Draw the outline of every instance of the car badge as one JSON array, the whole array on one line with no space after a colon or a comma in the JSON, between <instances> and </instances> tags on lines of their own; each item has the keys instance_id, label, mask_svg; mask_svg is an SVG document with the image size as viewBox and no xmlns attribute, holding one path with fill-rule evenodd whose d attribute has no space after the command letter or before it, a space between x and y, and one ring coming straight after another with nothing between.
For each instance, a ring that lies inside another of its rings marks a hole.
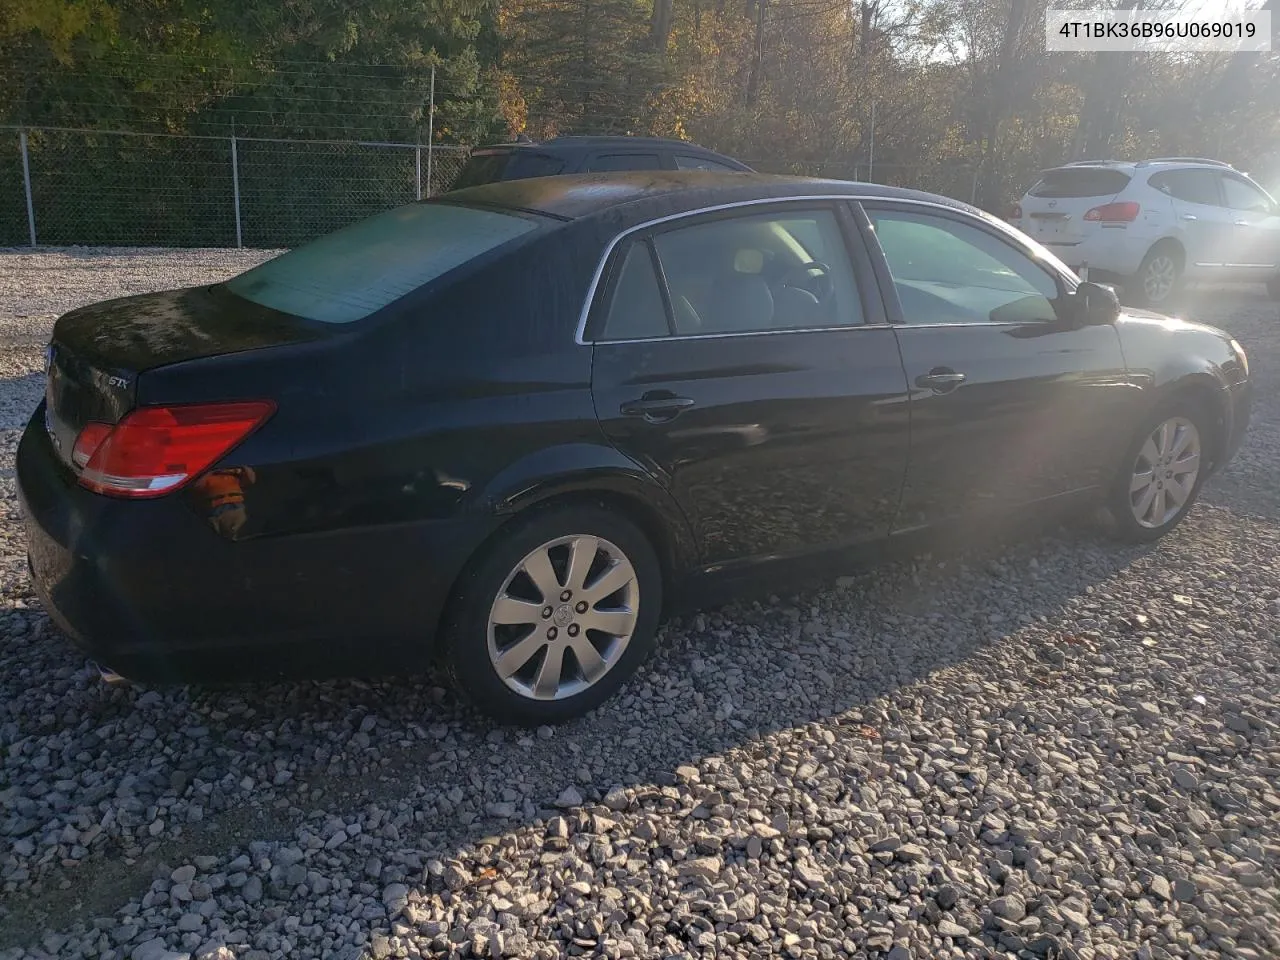
<instances>
[{"instance_id":1,"label":"car badge","mask_svg":"<svg viewBox=\"0 0 1280 960\"><path fill-rule=\"evenodd\" d=\"M1048 204L1049 208L1056 208L1056 200L1051 200Z\"/></svg>"}]
</instances>

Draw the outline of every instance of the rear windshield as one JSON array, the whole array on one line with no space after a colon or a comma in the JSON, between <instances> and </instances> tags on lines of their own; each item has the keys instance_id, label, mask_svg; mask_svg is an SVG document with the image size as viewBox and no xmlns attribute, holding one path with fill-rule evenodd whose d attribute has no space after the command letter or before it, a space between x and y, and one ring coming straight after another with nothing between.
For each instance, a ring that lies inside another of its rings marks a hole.
<instances>
[{"instance_id":1,"label":"rear windshield","mask_svg":"<svg viewBox=\"0 0 1280 960\"><path fill-rule=\"evenodd\" d=\"M312 320L338 324L359 320L458 266L536 228L536 221L506 214L439 203L414 203L381 213L306 244L235 277L225 285L232 293L255 303Z\"/></svg>"},{"instance_id":2,"label":"rear windshield","mask_svg":"<svg viewBox=\"0 0 1280 960\"><path fill-rule=\"evenodd\" d=\"M1029 192L1031 196L1050 198L1079 198L1110 197L1120 192L1130 181L1130 176L1118 170L1077 168L1047 171Z\"/></svg>"},{"instance_id":3,"label":"rear windshield","mask_svg":"<svg viewBox=\"0 0 1280 960\"><path fill-rule=\"evenodd\" d=\"M525 149L488 152L473 154L450 189L461 189L504 180L513 180L556 175L564 171L565 163L563 159Z\"/></svg>"}]
</instances>

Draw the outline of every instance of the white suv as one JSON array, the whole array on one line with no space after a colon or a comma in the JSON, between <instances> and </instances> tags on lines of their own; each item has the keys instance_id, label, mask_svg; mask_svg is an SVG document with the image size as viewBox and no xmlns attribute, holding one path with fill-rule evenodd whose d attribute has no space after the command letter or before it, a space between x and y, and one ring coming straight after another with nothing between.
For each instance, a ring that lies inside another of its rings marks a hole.
<instances>
[{"instance_id":1,"label":"white suv","mask_svg":"<svg viewBox=\"0 0 1280 960\"><path fill-rule=\"evenodd\" d=\"M1280 206L1264 189L1226 163L1194 158L1162 158L1138 162L1082 161L1045 171L1013 210L1010 221L1076 270L1088 265L1090 280L1116 280L1130 302L1158 309L1170 306L1186 281L1223 280L1266 283L1272 297L1280 300Z\"/></svg>"}]
</instances>

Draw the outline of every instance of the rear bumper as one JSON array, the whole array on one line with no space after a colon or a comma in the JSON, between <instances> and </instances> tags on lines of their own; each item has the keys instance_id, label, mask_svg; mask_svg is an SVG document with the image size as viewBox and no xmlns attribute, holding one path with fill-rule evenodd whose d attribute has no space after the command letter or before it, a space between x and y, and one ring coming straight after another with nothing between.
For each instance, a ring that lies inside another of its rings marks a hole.
<instances>
[{"instance_id":1,"label":"rear bumper","mask_svg":"<svg viewBox=\"0 0 1280 960\"><path fill-rule=\"evenodd\" d=\"M42 407L24 432L17 454L18 491L33 587L55 623L103 668L142 682L210 681L404 672L427 663L430 641L458 571L486 531L478 520L380 526L234 542L221 538L178 497L122 502L81 489L55 455L39 420Z\"/></svg>"},{"instance_id":2,"label":"rear bumper","mask_svg":"<svg viewBox=\"0 0 1280 960\"><path fill-rule=\"evenodd\" d=\"M1126 277L1136 274L1151 243L1131 229L1098 227L1078 242L1070 243L1043 241L1044 246L1075 271L1087 263L1090 268L1118 276Z\"/></svg>"}]
</instances>

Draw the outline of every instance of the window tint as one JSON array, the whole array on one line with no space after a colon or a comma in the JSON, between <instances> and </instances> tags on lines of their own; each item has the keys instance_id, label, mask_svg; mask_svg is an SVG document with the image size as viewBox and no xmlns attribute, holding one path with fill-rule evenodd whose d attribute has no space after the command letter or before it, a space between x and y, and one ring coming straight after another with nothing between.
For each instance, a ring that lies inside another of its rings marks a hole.
<instances>
[{"instance_id":1,"label":"window tint","mask_svg":"<svg viewBox=\"0 0 1280 960\"><path fill-rule=\"evenodd\" d=\"M474 153L467 161L462 170L452 184L450 189L461 189L499 181L510 158L510 152L503 151L488 153Z\"/></svg>"},{"instance_id":2,"label":"window tint","mask_svg":"<svg viewBox=\"0 0 1280 960\"><path fill-rule=\"evenodd\" d=\"M675 155L676 167L681 170L699 170L736 172L736 168L707 158L682 155Z\"/></svg>"},{"instance_id":3,"label":"window tint","mask_svg":"<svg viewBox=\"0 0 1280 960\"><path fill-rule=\"evenodd\" d=\"M456 190L506 180L521 179L555 175L563 172L565 162L560 158L526 149L506 149L473 153L450 188Z\"/></svg>"},{"instance_id":4,"label":"window tint","mask_svg":"<svg viewBox=\"0 0 1280 960\"><path fill-rule=\"evenodd\" d=\"M984 230L944 217L894 211L871 212L876 235L883 250L903 308L905 322L913 324L1052 321L1057 317L1053 306L1059 292L1054 278L1025 254Z\"/></svg>"},{"instance_id":5,"label":"window tint","mask_svg":"<svg viewBox=\"0 0 1280 960\"><path fill-rule=\"evenodd\" d=\"M1151 178L1150 183L1158 189L1181 201L1206 205L1221 206L1217 183L1217 174L1206 170L1178 170L1159 174Z\"/></svg>"},{"instance_id":6,"label":"window tint","mask_svg":"<svg viewBox=\"0 0 1280 960\"><path fill-rule=\"evenodd\" d=\"M621 154L600 155L593 158L589 165L589 172L599 172L661 169L661 164L656 154L625 153Z\"/></svg>"},{"instance_id":7,"label":"window tint","mask_svg":"<svg viewBox=\"0 0 1280 960\"><path fill-rule=\"evenodd\" d=\"M1225 205L1229 208L1235 210L1269 213L1274 208L1271 199L1261 190L1248 182L1224 175L1221 179Z\"/></svg>"},{"instance_id":8,"label":"window tint","mask_svg":"<svg viewBox=\"0 0 1280 960\"><path fill-rule=\"evenodd\" d=\"M832 210L789 210L784 213L735 216L669 229L653 238L669 288L677 333L685 335L831 327L863 323L858 290L837 220Z\"/></svg>"},{"instance_id":9,"label":"window tint","mask_svg":"<svg viewBox=\"0 0 1280 960\"><path fill-rule=\"evenodd\" d=\"M557 157L525 150L516 150L503 178L509 180L553 176L561 173L564 169L566 161Z\"/></svg>"},{"instance_id":10,"label":"window tint","mask_svg":"<svg viewBox=\"0 0 1280 960\"><path fill-rule=\"evenodd\" d=\"M346 323L359 320L461 264L536 228L534 220L499 213L438 203L414 203L381 213L287 252L230 280L226 286L231 292L253 302L308 319L330 323Z\"/></svg>"},{"instance_id":11,"label":"window tint","mask_svg":"<svg viewBox=\"0 0 1280 960\"><path fill-rule=\"evenodd\" d=\"M648 241L632 243L621 265L617 282L614 286L609 309L602 335L604 340L635 339L665 336L669 333L665 308L648 243Z\"/></svg>"},{"instance_id":12,"label":"window tint","mask_svg":"<svg viewBox=\"0 0 1280 960\"><path fill-rule=\"evenodd\" d=\"M1054 198L1084 198L1113 196L1125 188L1132 178L1119 170L1090 168L1067 168L1046 172L1028 193L1033 197Z\"/></svg>"}]
</instances>

